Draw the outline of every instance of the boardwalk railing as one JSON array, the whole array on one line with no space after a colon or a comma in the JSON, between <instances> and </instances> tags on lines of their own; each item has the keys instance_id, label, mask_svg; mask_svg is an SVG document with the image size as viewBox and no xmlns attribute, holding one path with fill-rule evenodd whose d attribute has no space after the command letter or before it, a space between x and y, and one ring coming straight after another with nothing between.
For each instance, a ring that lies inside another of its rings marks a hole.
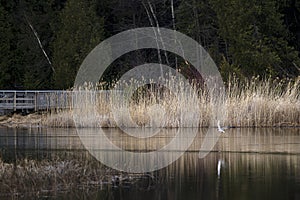
<instances>
[{"instance_id":1,"label":"boardwalk railing","mask_svg":"<svg viewBox=\"0 0 300 200\"><path fill-rule=\"evenodd\" d=\"M43 91L27 90L22 91L18 90L0 90L0 113L5 113L13 111L36 111L54 109L65 109L70 107L71 103L71 99L72 91L47 90Z\"/></svg>"}]
</instances>

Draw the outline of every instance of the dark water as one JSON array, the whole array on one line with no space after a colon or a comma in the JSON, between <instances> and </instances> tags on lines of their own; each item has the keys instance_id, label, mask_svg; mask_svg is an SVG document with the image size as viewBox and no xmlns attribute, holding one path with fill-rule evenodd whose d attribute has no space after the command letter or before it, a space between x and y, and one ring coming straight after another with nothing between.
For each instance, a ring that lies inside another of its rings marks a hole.
<instances>
[{"instance_id":1,"label":"dark water","mask_svg":"<svg viewBox=\"0 0 300 200\"><path fill-rule=\"evenodd\" d=\"M300 199L300 129L231 129L226 135L221 137L212 152L202 159L198 157L198 151L206 131L201 129L189 151L169 166L151 173L151 181L141 182L129 187L111 187L95 188L87 193L79 190L66 191L50 198L57 199L122 199L126 200L135 199L171 199L245 199ZM0 150L2 159L7 162L26 157L33 159L53 159L57 156L64 157L83 154L82 159L86 159L88 154L78 138L75 130L71 129L14 129L0 128ZM120 131L116 129L110 129L106 132L116 144L121 141L125 141L124 147L129 148L131 142L125 138L120 139ZM221 166L218 174L218 164Z\"/></svg>"}]
</instances>

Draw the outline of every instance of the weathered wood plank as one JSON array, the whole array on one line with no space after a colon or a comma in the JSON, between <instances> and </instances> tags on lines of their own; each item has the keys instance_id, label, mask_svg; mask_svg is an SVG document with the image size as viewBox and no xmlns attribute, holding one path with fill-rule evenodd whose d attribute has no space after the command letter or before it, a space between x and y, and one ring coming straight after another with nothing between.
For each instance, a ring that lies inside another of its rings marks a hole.
<instances>
[{"instance_id":1,"label":"weathered wood plank","mask_svg":"<svg viewBox=\"0 0 300 200\"><path fill-rule=\"evenodd\" d=\"M6 112L10 110L12 111L23 110L31 110L38 111L42 110L59 109L63 109L68 107L68 98L70 98L70 91L56 91L58 90L53 91L49 90L45 91L36 91L30 90L26 91L26 90L22 91L6 90L0 90L0 114L3 113L2 111L6 110Z\"/></svg>"},{"instance_id":2,"label":"weathered wood plank","mask_svg":"<svg viewBox=\"0 0 300 200\"><path fill-rule=\"evenodd\" d=\"M49 90L41 90L43 91L33 90L0 90L0 115L4 113L16 111L20 110L21 111L37 111L57 109L70 109L73 105L73 95L74 95L73 91ZM105 90L96 91L104 98L108 100L110 92ZM81 92L86 92L85 90Z\"/></svg>"}]
</instances>

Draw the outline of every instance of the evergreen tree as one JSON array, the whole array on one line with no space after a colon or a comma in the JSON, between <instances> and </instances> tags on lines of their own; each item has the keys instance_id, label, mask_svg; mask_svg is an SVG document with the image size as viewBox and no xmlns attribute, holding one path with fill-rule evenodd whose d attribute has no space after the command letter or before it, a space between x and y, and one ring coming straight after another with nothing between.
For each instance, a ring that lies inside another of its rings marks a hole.
<instances>
[{"instance_id":1,"label":"evergreen tree","mask_svg":"<svg viewBox=\"0 0 300 200\"><path fill-rule=\"evenodd\" d=\"M254 1L240 0L230 0L226 1L216 0L211 0L212 4L218 18L219 34L229 45L229 58L227 61L234 66L238 66L243 74L247 76L257 74L279 76L290 76L294 75L290 71L293 62L297 63L300 61L296 51L287 44L287 34L286 29L283 24L282 16L278 11L275 0L258 0Z\"/></svg>"},{"instance_id":2,"label":"evergreen tree","mask_svg":"<svg viewBox=\"0 0 300 200\"><path fill-rule=\"evenodd\" d=\"M22 50L18 48L19 42L17 37L19 28L16 22L15 24L15 16L14 12L17 4L14 2L10 2L3 1L0 5L0 26L1 32L0 30L1 38L0 36L1 48L1 58L0 63L1 61L0 70L1 68L0 75L1 73L0 80L0 84L1 88L6 89L18 89L22 88L25 69L22 64Z\"/></svg>"},{"instance_id":3,"label":"evergreen tree","mask_svg":"<svg viewBox=\"0 0 300 200\"><path fill-rule=\"evenodd\" d=\"M56 9L56 4L55 0L40 1L34 0L22 0L20 1L3 1L1 4L1 24L0 28L4 30L0 34L4 34L1 37L1 70L2 75L0 78L0 82L2 82L3 88L18 89L49 89L52 87L51 78L53 72L51 64L51 52L49 45L53 36L53 31L50 26L51 21L56 21L54 13L54 9Z\"/></svg>"},{"instance_id":4,"label":"evergreen tree","mask_svg":"<svg viewBox=\"0 0 300 200\"><path fill-rule=\"evenodd\" d=\"M196 0L185 0L180 3L178 8L176 11L176 16L177 22L176 24L179 30L184 33L191 37L200 43L204 48L209 49L215 46L215 42L218 37L217 36L216 21L216 17L214 12L210 4L209 0L198 1Z\"/></svg>"},{"instance_id":5,"label":"evergreen tree","mask_svg":"<svg viewBox=\"0 0 300 200\"><path fill-rule=\"evenodd\" d=\"M217 22L216 15L211 5L210 0L196 1L198 0L182 0L176 10L176 17L177 21L176 25L179 31L186 34L190 37L197 41L207 51L216 63L218 66L222 60L222 54L227 54L227 46L222 38L219 37L218 32L218 26Z\"/></svg>"},{"instance_id":6,"label":"evergreen tree","mask_svg":"<svg viewBox=\"0 0 300 200\"><path fill-rule=\"evenodd\" d=\"M8 20L8 14L2 5L0 3L0 78L0 87L1 89L5 89L11 87L14 83L16 79L16 77L14 77L14 73L12 69L11 70L12 60L12 56L10 44L11 39L12 35L12 29L11 25Z\"/></svg>"},{"instance_id":7,"label":"evergreen tree","mask_svg":"<svg viewBox=\"0 0 300 200\"><path fill-rule=\"evenodd\" d=\"M251 1L243 0L200 0L95 0L18 0L10 1L0 0L0 89L64 89L72 87L78 69L83 60L91 50L105 38L128 29L149 26L172 28L184 33L196 40L207 50L218 65L224 78L234 72L240 76L265 75L288 77L298 76L300 71L299 53L300 49L300 22L300 2L295 0L255 0ZM161 62L173 67L181 67L182 71L188 67L183 60L168 52L147 49L128 53L119 59L105 72L106 76L105 81L109 82L113 79L117 79L124 73L133 67L146 62Z\"/></svg>"},{"instance_id":8,"label":"evergreen tree","mask_svg":"<svg viewBox=\"0 0 300 200\"><path fill-rule=\"evenodd\" d=\"M23 34L19 34L19 41L20 47L23 51L23 64L26 69L24 76L24 88L29 89L50 89L52 86L52 76L54 72L51 60L51 54L50 43L52 39L53 35L53 31L50 25L52 22L57 20L55 13L54 0L41 1L35 0L25 0L19 4L18 10L20 14L20 23L21 30L19 31Z\"/></svg>"},{"instance_id":9,"label":"evergreen tree","mask_svg":"<svg viewBox=\"0 0 300 200\"><path fill-rule=\"evenodd\" d=\"M53 46L53 62L55 69L54 79L55 81L55 87L61 89L66 89L72 87L78 70L82 62L87 55L103 38L104 33L103 24L103 18L96 16L96 5L95 1L77 0L69 0L60 14L60 19L59 28Z\"/></svg>"}]
</instances>

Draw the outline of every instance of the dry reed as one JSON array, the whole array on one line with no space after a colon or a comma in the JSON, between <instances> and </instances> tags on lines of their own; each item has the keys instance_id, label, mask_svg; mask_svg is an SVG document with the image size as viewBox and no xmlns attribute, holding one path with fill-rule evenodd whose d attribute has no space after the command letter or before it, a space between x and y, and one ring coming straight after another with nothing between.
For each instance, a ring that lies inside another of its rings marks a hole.
<instances>
[{"instance_id":1,"label":"dry reed","mask_svg":"<svg viewBox=\"0 0 300 200\"><path fill-rule=\"evenodd\" d=\"M286 126L300 126L300 76L295 80L284 81L268 79L262 80L256 77L242 82L235 78L230 79L226 87L226 95L224 102L217 108L210 100L208 93L200 89L185 91L186 85L180 82L169 81L164 89L153 85L138 89L134 94L130 102L124 102L122 98L116 100L111 97L108 91L102 91L93 87L89 86L73 92L70 109L57 112L51 112L43 122L43 125L61 127L74 126L73 115L77 116L75 120L76 126L83 127L102 127L133 126L126 115L126 108L128 108L131 118L137 125L145 127L208 127L211 120L214 110L222 109L224 115L221 120L223 124L239 127L263 127ZM195 113L189 112L198 106L200 120L195 122ZM118 111L117 116L112 113L113 109Z\"/></svg>"},{"instance_id":2,"label":"dry reed","mask_svg":"<svg viewBox=\"0 0 300 200\"><path fill-rule=\"evenodd\" d=\"M285 81L277 79L273 80L269 79L262 81L257 77L242 83L235 79L230 80L227 89L227 96L225 104L227 111L226 123L233 126L246 127L259 127L294 126L300 126L300 77L293 81L291 80Z\"/></svg>"},{"instance_id":3,"label":"dry reed","mask_svg":"<svg viewBox=\"0 0 300 200\"><path fill-rule=\"evenodd\" d=\"M41 160L41 161L25 159L19 160L14 163L3 162L0 158L0 198L11 197L11 198L16 197L43 197L56 196L57 194L75 191L89 191L93 188L98 190L105 186L110 187L114 186L116 184L114 178L118 176L118 186L122 187L122 184L130 185L134 184L136 180L140 178L140 174L128 174L120 172L117 172L102 165L97 161L72 159L64 160L59 159L53 160Z\"/></svg>"}]
</instances>

